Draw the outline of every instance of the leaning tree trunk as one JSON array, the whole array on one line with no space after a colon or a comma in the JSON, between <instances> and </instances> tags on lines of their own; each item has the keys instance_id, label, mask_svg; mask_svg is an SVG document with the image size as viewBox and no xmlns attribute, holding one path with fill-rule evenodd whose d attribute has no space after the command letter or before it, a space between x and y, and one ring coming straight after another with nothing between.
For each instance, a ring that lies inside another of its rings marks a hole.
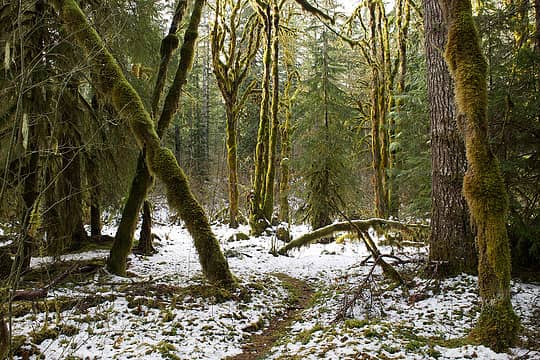
<instances>
[{"instance_id":1,"label":"leaning tree trunk","mask_svg":"<svg viewBox=\"0 0 540 360\"><path fill-rule=\"evenodd\" d=\"M221 251L219 244L210 227L206 214L191 192L186 176L170 150L160 145L160 140L151 117L145 108L140 97L124 76L118 64L97 33L91 26L75 0L57 0L51 1L67 29L78 43L87 53L94 68L99 69L96 86L103 95L109 99L122 120L128 123L140 149L146 148L146 155L145 159L149 169L165 184L169 204L178 211L180 217L184 222L194 241L204 275L210 281L226 287L233 287L235 282L231 273L227 262ZM172 113L176 111L178 101L176 99L169 109ZM195 6L202 7L203 0L197 0Z\"/></svg>"},{"instance_id":2,"label":"leaning tree trunk","mask_svg":"<svg viewBox=\"0 0 540 360\"><path fill-rule=\"evenodd\" d=\"M109 256L108 268L113 274L126 275L127 257L131 250L139 213L149 190L153 183L153 179L147 167L145 160L144 147L137 160L137 167L123 211L122 215ZM157 125L157 136L161 138L178 106L178 100L189 69L193 60L193 47L198 36L197 29L200 20L202 4L194 8L189 27L186 31L184 42L182 46L180 63L172 86L167 95L163 111ZM152 100L152 111L155 117L157 116L158 104L163 89L168 67L174 51L178 46L179 42L176 32L181 21L186 7L186 1L180 0L177 5L176 11L172 21L169 33L162 41L160 50L161 56L160 66Z\"/></svg>"},{"instance_id":3,"label":"leaning tree trunk","mask_svg":"<svg viewBox=\"0 0 540 360\"><path fill-rule=\"evenodd\" d=\"M471 337L497 351L503 351L516 342L520 326L519 319L514 313L510 299L510 283L511 259L506 224L508 201L505 187L498 161L490 149L488 137L487 104L487 83L486 79L487 65L480 46L480 39L473 18L470 0L442 0L441 4L446 11L448 22L448 39L445 57L455 81L455 94L458 113L458 122L464 133L468 168L464 178L463 191L471 213L471 217L477 233L476 238L479 256L478 272L479 276L479 290L482 301L481 313L476 325L471 333Z\"/></svg>"},{"instance_id":4,"label":"leaning tree trunk","mask_svg":"<svg viewBox=\"0 0 540 360\"><path fill-rule=\"evenodd\" d=\"M465 146L456 126L456 113L453 92L453 82L442 54L446 41L447 34L446 27L438 0L424 0L424 11L425 43L427 63L427 80L431 129L432 169L432 200L431 219L430 260L438 263L437 270L442 276L449 276L456 275L462 272L476 273L477 259L474 238L469 222L469 215L466 203L462 193L463 176L466 168Z\"/></svg>"}]
</instances>

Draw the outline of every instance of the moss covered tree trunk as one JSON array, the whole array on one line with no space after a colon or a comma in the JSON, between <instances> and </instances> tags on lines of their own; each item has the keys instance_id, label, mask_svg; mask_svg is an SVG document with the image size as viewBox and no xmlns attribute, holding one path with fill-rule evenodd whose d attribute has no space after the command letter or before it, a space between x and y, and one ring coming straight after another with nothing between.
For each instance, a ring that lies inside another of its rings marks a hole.
<instances>
[{"instance_id":1,"label":"moss covered tree trunk","mask_svg":"<svg viewBox=\"0 0 540 360\"><path fill-rule=\"evenodd\" d=\"M26 95L21 95L22 109L21 128L24 156L21 156L22 161L20 165L21 169L22 195L23 204L21 220L21 234L20 243L15 258L15 268L17 273L25 270L29 267L33 251L35 247L34 231L36 226L35 221L38 214L37 210L39 193L38 188L39 142L39 130L40 120L44 120L40 114L48 107L49 93L46 87L39 87L34 85L45 81L48 77L41 61L35 61L40 58L40 50L43 46L46 31L41 24L45 11L43 2L33 2L25 5L19 4L14 6L13 11L25 11L27 20L22 24L18 24L22 43L20 45L21 66L31 66L32 70L20 79L28 83L22 83L21 88L27 91ZM5 16L10 17L9 7L5 6L8 12ZM14 45L19 48L19 43Z\"/></svg>"},{"instance_id":2,"label":"moss covered tree trunk","mask_svg":"<svg viewBox=\"0 0 540 360\"><path fill-rule=\"evenodd\" d=\"M223 1L217 0L215 15L211 36L212 62L216 79L225 103L226 119L226 134L228 178L229 212L229 227L238 228L239 202L237 160L237 137L238 115L242 108L246 99L251 93L256 83L255 81L244 87L242 86L247 78L252 63L258 50L259 40L259 26L253 14L247 18L247 22L243 24L248 6L246 0Z\"/></svg>"},{"instance_id":3,"label":"moss covered tree trunk","mask_svg":"<svg viewBox=\"0 0 540 360\"><path fill-rule=\"evenodd\" d=\"M386 218L389 213L389 204L387 188L387 182L386 167L388 162L386 141L387 137L385 122L385 106L383 74L384 70L381 65L374 60L382 58L378 52L383 47L383 42L381 38L380 25L381 18L380 13L380 9L375 1L370 1L369 5L370 23L371 56L373 60L371 66L371 139L372 159L375 214L379 217Z\"/></svg>"},{"instance_id":4,"label":"moss covered tree trunk","mask_svg":"<svg viewBox=\"0 0 540 360\"><path fill-rule=\"evenodd\" d=\"M268 3L263 5L258 5L258 12L264 24L264 49L263 60L262 95L260 107L259 123L255 156L255 170L253 188L253 195L250 199L250 211L249 222L252 234L257 236L261 234L268 225L271 219L266 218L264 212L264 204L266 185L266 174L268 169L269 135L270 103L270 86L272 54L272 21L271 8Z\"/></svg>"},{"instance_id":5,"label":"moss covered tree trunk","mask_svg":"<svg viewBox=\"0 0 540 360\"><path fill-rule=\"evenodd\" d=\"M430 260L438 263L437 271L444 276L456 275L462 272L471 273L476 273L477 259L474 238L469 222L469 215L467 205L462 193L463 177L466 169L465 146L456 124L456 112L453 93L454 86L442 53L446 43L447 34L446 25L438 0L424 0L424 13L425 41L427 64L427 79L431 133L432 167L432 208L431 213Z\"/></svg>"},{"instance_id":6,"label":"moss covered tree trunk","mask_svg":"<svg viewBox=\"0 0 540 360\"><path fill-rule=\"evenodd\" d=\"M229 212L229 226L232 228L238 228L238 210L239 206L238 201L239 197L238 186L237 153L237 141L236 137L237 127L237 115L234 111L234 105L227 105L226 114L226 135L227 153L228 175Z\"/></svg>"},{"instance_id":7,"label":"moss covered tree trunk","mask_svg":"<svg viewBox=\"0 0 540 360\"><path fill-rule=\"evenodd\" d=\"M78 43L87 53L97 74L96 85L98 89L105 97L109 99L121 118L129 125L141 149L146 148L146 155L145 160L148 167L165 185L169 204L176 210L193 238L195 247L198 253L203 273L208 280L222 286L229 287L234 286L234 280L225 258L222 253L218 242L210 227L206 214L191 192L186 176L178 164L172 152L160 145L160 139L150 115L145 109L140 97L124 76L119 66L97 33L88 22L87 18L74 0L56 0L52 3L68 31ZM195 6L201 8L204 1L196 1ZM172 115L176 110L176 105L174 110L168 109ZM177 100L168 106L179 103Z\"/></svg>"},{"instance_id":8,"label":"moss covered tree trunk","mask_svg":"<svg viewBox=\"0 0 540 360\"><path fill-rule=\"evenodd\" d=\"M535 53L538 58L540 58L540 0L535 0L534 4L535 12ZM537 83L538 89L540 89L540 61L538 61L536 69ZM540 122L540 103L539 102L537 117Z\"/></svg>"},{"instance_id":9,"label":"moss covered tree trunk","mask_svg":"<svg viewBox=\"0 0 540 360\"><path fill-rule=\"evenodd\" d=\"M268 159L267 163L268 167L266 173L263 210L265 218L271 221L272 217L274 201L274 190L276 167L276 158L277 140L279 128L279 39L279 10L277 1L274 1L272 8L272 29L271 54L272 68L271 73L272 83L271 122L268 146Z\"/></svg>"},{"instance_id":10,"label":"moss covered tree trunk","mask_svg":"<svg viewBox=\"0 0 540 360\"><path fill-rule=\"evenodd\" d=\"M486 79L487 65L480 46L480 39L473 18L470 0L440 0L448 20L448 40L445 55L446 60L455 82L455 94L459 120L463 129L468 165L463 184L464 193L476 231L476 240L478 251L479 290L482 301L482 307L479 319L471 333L471 337L497 351L503 351L516 342L520 326L518 318L513 311L510 299L510 279L511 261L509 243L506 228L506 221L508 202L505 186L498 163L489 146L487 112L487 83Z\"/></svg>"},{"instance_id":11,"label":"moss covered tree trunk","mask_svg":"<svg viewBox=\"0 0 540 360\"><path fill-rule=\"evenodd\" d=\"M284 108L284 120L280 127L281 145L280 177L279 182L279 221L289 223L290 219L288 198L289 198L290 187L289 180L289 168L291 153L290 127L292 116L292 108L293 96L290 92L293 80L297 74L291 68L292 66L289 62L286 67L288 72L287 79L284 89L283 100L285 105Z\"/></svg>"},{"instance_id":12,"label":"moss covered tree trunk","mask_svg":"<svg viewBox=\"0 0 540 360\"><path fill-rule=\"evenodd\" d=\"M127 257L131 250L138 217L147 194L154 181L147 167L143 148L138 158L136 170L130 188L111 250L108 263L108 270L115 274L126 275ZM193 48L198 35L197 30L199 24L203 4L199 3L193 10L189 26L186 32L181 52L181 58L174 82L166 97L165 104L157 125L157 134L160 139L168 126L177 108L182 86L193 61ZM176 32L184 14L187 5L185 1L179 0L168 34L162 41L160 49L161 60L155 87L152 98L152 113L157 117L159 101L163 90L168 67L174 51L178 46L179 42Z\"/></svg>"},{"instance_id":13,"label":"moss covered tree trunk","mask_svg":"<svg viewBox=\"0 0 540 360\"><path fill-rule=\"evenodd\" d=\"M99 239L101 236L102 227L101 218L100 191L100 185L99 172L97 160L91 153L86 156L86 176L89 188L90 198L90 234L93 239Z\"/></svg>"}]
</instances>

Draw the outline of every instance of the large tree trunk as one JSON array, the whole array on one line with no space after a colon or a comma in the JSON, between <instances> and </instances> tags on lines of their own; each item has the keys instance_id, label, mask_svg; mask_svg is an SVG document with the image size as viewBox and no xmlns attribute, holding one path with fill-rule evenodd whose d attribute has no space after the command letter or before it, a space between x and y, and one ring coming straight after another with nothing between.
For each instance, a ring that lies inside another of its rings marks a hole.
<instances>
[{"instance_id":1,"label":"large tree trunk","mask_svg":"<svg viewBox=\"0 0 540 360\"><path fill-rule=\"evenodd\" d=\"M263 8L259 9L262 20L263 19L265 28L264 32L265 40L263 59L263 65L264 69L262 83L262 95L260 109L259 124L255 157L255 169L253 191L253 195L250 200L250 213L249 222L252 234L257 236L261 235L264 230L268 225L270 220L265 217L263 208L266 188L265 183L268 166L269 138L269 125L270 85L272 54L272 18L269 4Z\"/></svg>"},{"instance_id":2,"label":"large tree trunk","mask_svg":"<svg viewBox=\"0 0 540 360\"><path fill-rule=\"evenodd\" d=\"M268 166L266 174L263 210L265 217L271 221L272 217L274 201L274 189L276 166L276 160L277 138L279 126L279 41L279 10L277 2L274 0L272 14L272 37L271 48L272 70L271 69L272 85L271 122L268 147Z\"/></svg>"},{"instance_id":3,"label":"large tree trunk","mask_svg":"<svg viewBox=\"0 0 540 360\"><path fill-rule=\"evenodd\" d=\"M455 81L455 94L459 120L463 121L462 125L464 133L468 168L464 178L463 190L477 234L476 239L479 255L479 290L482 301L481 314L475 327L471 333L471 337L497 351L503 351L515 343L520 326L519 319L514 313L510 299L510 279L511 261L509 243L506 228L506 221L508 202L505 186L498 162L490 148L488 139L486 62L482 53L479 36L473 20L471 2L467 0L441 0L441 4L446 11L448 22L448 39L445 57Z\"/></svg>"},{"instance_id":4,"label":"large tree trunk","mask_svg":"<svg viewBox=\"0 0 540 360\"><path fill-rule=\"evenodd\" d=\"M294 71L290 69L291 64L286 64L288 75L284 90L284 120L280 127L281 145L280 177L279 182L279 221L288 223L290 222L289 207L289 203L288 201L290 189L289 180L289 168L291 153L290 126L292 115L292 95L290 94L290 90L294 76Z\"/></svg>"},{"instance_id":5,"label":"large tree trunk","mask_svg":"<svg viewBox=\"0 0 540 360\"><path fill-rule=\"evenodd\" d=\"M226 105L226 137L227 153L228 175L229 208L229 227L234 228L238 228L238 201L239 197L238 188L237 153L237 142L236 138L237 124L237 115L234 111L234 101L229 101Z\"/></svg>"},{"instance_id":6,"label":"large tree trunk","mask_svg":"<svg viewBox=\"0 0 540 360\"><path fill-rule=\"evenodd\" d=\"M219 244L210 227L206 214L191 192L186 176L178 164L172 152L160 145L160 139L150 115L145 109L141 99L137 93L126 79L117 63L97 33L91 26L75 0L54 0L53 4L68 31L78 43L87 53L98 75L96 84L101 93L111 100L113 106L120 116L130 127L141 150L146 148L146 155L145 159L149 169L165 184L168 200L171 207L177 210L194 240L194 244L198 253L203 273L209 281L213 282L226 287L233 287L235 282L231 273L227 262L221 251ZM165 105L172 116L176 111L178 101L173 99ZM196 0L195 7L200 11L204 2L203 0ZM185 35L197 37L196 32Z\"/></svg>"},{"instance_id":7,"label":"large tree trunk","mask_svg":"<svg viewBox=\"0 0 540 360\"><path fill-rule=\"evenodd\" d=\"M42 2L37 1L30 4L22 4L16 5L17 11L24 11L32 15L28 22L25 22L19 30L25 36L20 48L21 52L20 56L25 66L32 67L31 76L27 78L27 83L23 84L25 90L30 89L29 96L21 96L23 108L21 133L26 134L26 140L23 134L23 148L25 153L20 166L22 170L21 174L23 206L21 224L21 242L15 257L17 273L25 270L29 267L35 243L33 233L36 227L37 205L39 195L38 188L39 138L39 125L42 118L39 114L48 106L47 99L48 95L47 88L34 86L48 78L42 63L36 59L41 59L39 50L43 47L46 31L41 24L45 8Z\"/></svg>"},{"instance_id":8,"label":"large tree trunk","mask_svg":"<svg viewBox=\"0 0 540 360\"><path fill-rule=\"evenodd\" d=\"M389 214L389 207L387 187L387 177L386 173L387 155L385 151L386 147L385 142L387 138L386 134L385 117L384 107L385 107L383 75L380 72L385 70L379 68L380 64L374 63L371 66L371 112L370 116L371 120L371 139L372 161L375 214L379 217L386 218ZM377 5L375 1L369 1L370 27L371 53L372 59L380 59L378 52L379 48L384 45L377 32L377 27L381 20Z\"/></svg>"},{"instance_id":9,"label":"large tree trunk","mask_svg":"<svg viewBox=\"0 0 540 360\"><path fill-rule=\"evenodd\" d=\"M237 158L237 133L238 115L246 99L250 94L256 84L256 79L241 90L242 86L246 79L252 62L256 55L258 50L260 30L254 15L250 15L240 34L238 19L242 18L248 2L244 0L226 1L216 0L215 18L211 34L211 44L213 69L217 82L225 103L226 117L226 134L228 177L229 211L229 227L234 228L238 227L239 204Z\"/></svg>"},{"instance_id":10,"label":"large tree trunk","mask_svg":"<svg viewBox=\"0 0 540 360\"><path fill-rule=\"evenodd\" d=\"M452 276L462 272L476 273L477 259L474 238L469 222L469 215L466 203L462 193L463 177L466 169L465 146L457 128L456 119L456 112L453 93L453 82L442 54L446 42L447 34L446 26L438 0L424 0L424 11L425 43L427 63L427 81L431 130L432 168L432 204L431 217L430 260L439 263L437 271L444 276Z\"/></svg>"},{"instance_id":11,"label":"large tree trunk","mask_svg":"<svg viewBox=\"0 0 540 360\"><path fill-rule=\"evenodd\" d=\"M122 214L121 218L110 253L108 264L108 270L117 275L126 275L127 257L131 250L134 234L137 224L138 216L148 192L154 181L146 166L144 147L138 157L136 170ZM162 113L157 124L157 136L161 138L177 109L182 86L193 61L193 48L198 35L197 31L202 5L194 8L189 28L186 32L184 43L181 52L181 58L174 82L167 95ZM161 54L161 61L158 76L154 90L152 102L154 116L157 116L157 110L160 96L164 86L164 78L167 74L167 69L173 53L178 46L179 41L176 35L178 24L182 19L186 4L184 0L179 0L171 25L169 33L162 41L160 50Z\"/></svg>"}]
</instances>

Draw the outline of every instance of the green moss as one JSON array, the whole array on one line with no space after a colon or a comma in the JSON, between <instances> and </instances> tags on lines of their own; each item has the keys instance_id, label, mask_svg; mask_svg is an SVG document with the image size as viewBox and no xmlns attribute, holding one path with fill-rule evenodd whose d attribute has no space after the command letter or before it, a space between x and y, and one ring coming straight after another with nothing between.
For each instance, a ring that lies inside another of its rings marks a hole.
<instances>
[{"instance_id":1,"label":"green moss","mask_svg":"<svg viewBox=\"0 0 540 360\"><path fill-rule=\"evenodd\" d=\"M478 270L480 295L485 305L475 329L470 336L494 349L505 349L514 342L520 324L511 308L510 297L510 251L506 227L506 220L508 201L504 184L498 162L490 148L488 138L487 99L487 64L482 53L479 36L474 23L470 1L466 0L444 1L448 11L449 25L448 41L445 56L455 80L455 92L458 109L465 121L464 130L468 168L463 184L464 194L471 213L472 222L476 227L479 262Z\"/></svg>"},{"instance_id":2,"label":"green moss","mask_svg":"<svg viewBox=\"0 0 540 360\"><path fill-rule=\"evenodd\" d=\"M177 360L181 360L181 358L173 353L177 351L177 350L175 346L172 344L166 341L160 341L155 347L156 350L161 354L164 359Z\"/></svg>"},{"instance_id":3,"label":"green moss","mask_svg":"<svg viewBox=\"0 0 540 360\"><path fill-rule=\"evenodd\" d=\"M169 322L173 321L176 315L169 309L166 310L166 311L162 313L162 322Z\"/></svg>"},{"instance_id":4,"label":"green moss","mask_svg":"<svg viewBox=\"0 0 540 360\"><path fill-rule=\"evenodd\" d=\"M160 55L162 58L166 56L171 53L178 48L179 44L179 40L177 36L174 34L168 34L162 41L160 49Z\"/></svg>"},{"instance_id":5,"label":"green moss","mask_svg":"<svg viewBox=\"0 0 540 360\"><path fill-rule=\"evenodd\" d=\"M400 351L400 349L398 347L389 345L387 344L383 344L380 349L386 352L392 354L394 354Z\"/></svg>"},{"instance_id":6,"label":"green moss","mask_svg":"<svg viewBox=\"0 0 540 360\"><path fill-rule=\"evenodd\" d=\"M494 351L501 352L505 351L510 347L516 343L521 326L519 319L513 310L509 302L502 302L494 305L484 305L476 325L469 335L470 339L491 347Z\"/></svg>"},{"instance_id":7,"label":"green moss","mask_svg":"<svg viewBox=\"0 0 540 360\"><path fill-rule=\"evenodd\" d=\"M313 334L318 331L324 331L325 328L321 325L322 324L316 323L311 329L307 329L300 332L296 337L296 342L300 342L305 345L306 344L311 340Z\"/></svg>"},{"instance_id":8,"label":"green moss","mask_svg":"<svg viewBox=\"0 0 540 360\"><path fill-rule=\"evenodd\" d=\"M71 325L64 324L60 326L60 334L68 336L73 336L77 335L80 331L80 329L75 326Z\"/></svg>"},{"instance_id":9,"label":"green moss","mask_svg":"<svg viewBox=\"0 0 540 360\"><path fill-rule=\"evenodd\" d=\"M91 27L82 11L74 0L54 0L53 5L59 13L67 28L88 53L92 53L93 66L99 71L99 77L97 85L102 93L110 96L115 110L120 114L121 118L128 122L140 148L147 150L147 163L154 172L166 185L169 203L179 212L194 240L204 274L210 281L230 289L235 286L235 282L217 241L210 228L206 215L191 193L187 180L170 151L160 147L160 141L152 120L149 114L145 109L139 96L124 76L116 61L108 51L96 31ZM193 36L192 24L200 14L204 1L199 0L195 2L187 37ZM173 110L173 105L179 101L177 97L172 102L169 110ZM176 82L179 74L177 70ZM186 59L180 61L185 63Z\"/></svg>"},{"instance_id":10,"label":"green moss","mask_svg":"<svg viewBox=\"0 0 540 360\"><path fill-rule=\"evenodd\" d=\"M24 359L28 359L34 356L38 359L43 359L45 358L39 349L35 344L28 343L28 339L22 335L16 335L18 336L13 336L12 341L12 347L14 355Z\"/></svg>"},{"instance_id":11,"label":"green moss","mask_svg":"<svg viewBox=\"0 0 540 360\"><path fill-rule=\"evenodd\" d=\"M141 306L145 306L147 308L151 308L160 309L164 307L164 303L157 300L153 298L144 297L140 297L126 296L126 299L128 303L127 307L131 309L136 309L135 313L137 314L141 313Z\"/></svg>"},{"instance_id":12,"label":"green moss","mask_svg":"<svg viewBox=\"0 0 540 360\"><path fill-rule=\"evenodd\" d=\"M58 338L59 334L59 331L55 328L51 328L46 325L41 329L36 331L34 331L30 332L30 336L32 340L32 342L38 345L42 343L44 340L49 339L54 339Z\"/></svg>"},{"instance_id":13,"label":"green moss","mask_svg":"<svg viewBox=\"0 0 540 360\"><path fill-rule=\"evenodd\" d=\"M369 324L369 321L364 319L361 320L357 319L346 319L344 323L345 327L348 328L352 329L353 328L361 328Z\"/></svg>"},{"instance_id":14,"label":"green moss","mask_svg":"<svg viewBox=\"0 0 540 360\"><path fill-rule=\"evenodd\" d=\"M430 358L437 359L442 356L441 352L437 350L432 347L430 347L425 351L426 355Z\"/></svg>"}]
</instances>

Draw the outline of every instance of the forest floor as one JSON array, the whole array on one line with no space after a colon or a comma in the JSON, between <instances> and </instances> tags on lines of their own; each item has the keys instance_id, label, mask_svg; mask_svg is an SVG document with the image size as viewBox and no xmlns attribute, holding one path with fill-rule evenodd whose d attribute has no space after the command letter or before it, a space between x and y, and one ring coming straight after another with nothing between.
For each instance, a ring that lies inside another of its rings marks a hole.
<instances>
[{"instance_id":1,"label":"forest floor","mask_svg":"<svg viewBox=\"0 0 540 360\"><path fill-rule=\"evenodd\" d=\"M68 268L70 275L50 291L46 299L13 302L12 327L18 358L75 359L418 359L540 359L540 284L512 281L513 306L524 324L520 344L508 353L496 353L485 347L469 344L465 337L477 318L479 306L475 276L462 275L444 280L423 277L421 271L427 250L424 246L396 248L381 246L381 252L397 256L401 261L394 266L410 281L409 290L393 286L370 261L364 261L368 254L362 243L352 240L324 245L317 244L291 252L289 256L273 256L270 252L283 244L270 235L229 242L231 235L239 231L248 233L246 226L235 231L219 224L214 228L239 284L237 290L230 292L210 286L202 279L197 255L186 229L176 225L155 225L154 230L161 240L156 242L158 253L150 257L130 255L129 278L114 277L101 267L108 250L95 250L64 256L60 263L46 257L32 259L32 271L24 276L23 287L42 287ZM292 227L292 234L295 238L309 230L306 226ZM115 229L110 227L107 232L112 235Z\"/></svg>"}]
</instances>

